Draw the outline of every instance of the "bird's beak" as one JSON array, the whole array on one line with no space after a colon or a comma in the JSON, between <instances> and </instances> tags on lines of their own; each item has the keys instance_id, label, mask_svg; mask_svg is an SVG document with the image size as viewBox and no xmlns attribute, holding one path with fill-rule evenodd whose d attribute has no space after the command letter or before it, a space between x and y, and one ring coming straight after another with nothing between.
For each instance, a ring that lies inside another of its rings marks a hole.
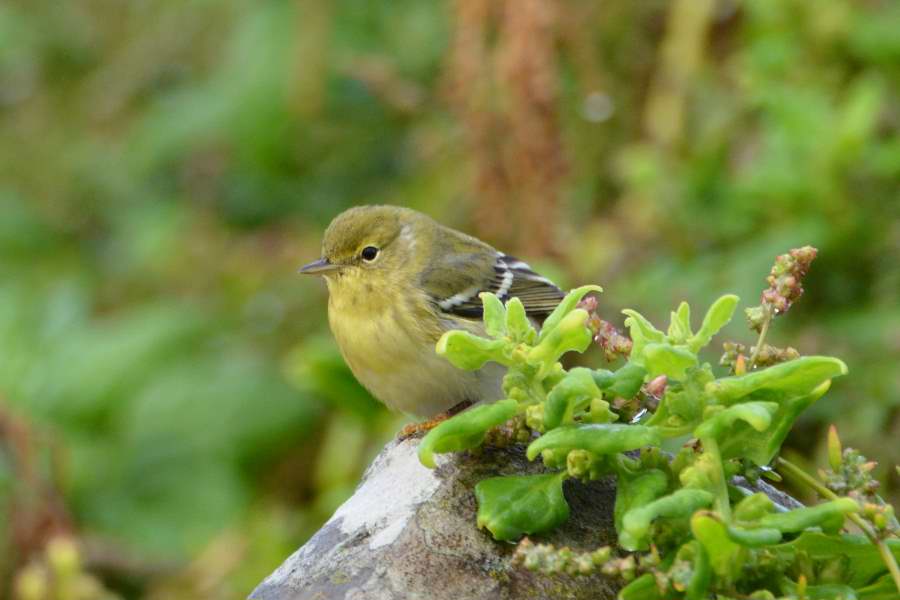
<instances>
[{"instance_id":1,"label":"bird's beak","mask_svg":"<svg viewBox=\"0 0 900 600\"><path fill-rule=\"evenodd\" d=\"M326 258L322 258L301 267L298 272L302 274L323 274L334 271L340 268L341 266L330 263Z\"/></svg>"}]
</instances>

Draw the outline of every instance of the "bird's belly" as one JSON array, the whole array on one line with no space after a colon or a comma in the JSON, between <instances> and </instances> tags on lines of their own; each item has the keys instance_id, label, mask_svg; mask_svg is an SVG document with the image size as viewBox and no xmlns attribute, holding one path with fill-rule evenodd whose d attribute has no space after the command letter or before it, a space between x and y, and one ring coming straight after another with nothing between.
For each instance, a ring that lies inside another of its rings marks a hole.
<instances>
[{"instance_id":1,"label":"bird's belly","mask_svg":"<svg viewBox=\"0 0 900 600\"><path fill-rule=\"evenodd\" d=\"M480 373L458 371L446 361L432 352L431 356L426 355L423 348L423 353L414 361L406 363L395 362L395 369L390 372L368 370L364 367L354 370L359 380L379 399L392 409L423 417L432 416L440 412L445 411L466 400L480 401L487 390L482 389L483 378Z\"/></svg>"},{"instance_id":2,"label":"bird's belly","mask_svg":"<svg viewBox=\"0 0 900 600\"><path fill-rule=\"evenodd\" d=\"M360 383L389 408L414 415L428 417L448 409L464 401L494 400L500 397L503 371L499 365L491 364L478 372L461 371L435 353L435 342L426 333L398 322L395 314L388 313L384 315L362 317L358 316L330 319L332 329L345 360Z\"/></svg>"}]
</instances>

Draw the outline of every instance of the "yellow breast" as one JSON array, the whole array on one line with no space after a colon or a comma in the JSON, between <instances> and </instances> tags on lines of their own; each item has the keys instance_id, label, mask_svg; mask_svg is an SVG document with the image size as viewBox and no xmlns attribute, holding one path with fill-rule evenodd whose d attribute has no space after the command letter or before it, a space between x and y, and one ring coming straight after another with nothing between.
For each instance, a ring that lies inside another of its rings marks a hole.
<instances>
[{"instance_id":1,"label":"yellow breast","mask_svg":"<svg viewBox=\"0 0 900 600\"><path fill-rule=\"evenodd\" d=\"M454 324L439 319L426 299L416 290L394 290L389 297L402 299L399 304L383 301L387 296L370 289L351 290L353 282L344 281L337 285L330 282L329 322L342 354L356 377L373 395L392 409L420 416L431 416L466 400L499 399L502 369L495 365L477 372L460 371L435 353L435 344L445 330Z\"/></svg>"}]
</instances>

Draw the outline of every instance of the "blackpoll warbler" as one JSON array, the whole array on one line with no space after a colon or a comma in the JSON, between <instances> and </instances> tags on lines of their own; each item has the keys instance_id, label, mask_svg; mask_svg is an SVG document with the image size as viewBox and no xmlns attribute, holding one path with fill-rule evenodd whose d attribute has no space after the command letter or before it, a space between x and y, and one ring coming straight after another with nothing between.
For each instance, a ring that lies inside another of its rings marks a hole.
<instances>
[{"instance_id":1,"label":"blackpoll warbler","mask_svg":"<svg viewBox=\"0 0 900 600\"><path fill-rule=\"evenodd\" d=\"M335 218L325 232L321 259L300 268L301 273L324 275L329 292L328 320L344 358L356 377L372 394L390 408L414 415L428 417L462 404L501 398L502 366L490 363L478 372L461 371L435 353L435 344L445 331L459 328L483 335L481 292L493 292L503 301L516 296L523 302L528 315L538 322L548 315L564 296L563 291L520 260L507 255L477 239L441 225L416 210L392 206L362 206L349 209Z\"/></svg>"}]
</instances>

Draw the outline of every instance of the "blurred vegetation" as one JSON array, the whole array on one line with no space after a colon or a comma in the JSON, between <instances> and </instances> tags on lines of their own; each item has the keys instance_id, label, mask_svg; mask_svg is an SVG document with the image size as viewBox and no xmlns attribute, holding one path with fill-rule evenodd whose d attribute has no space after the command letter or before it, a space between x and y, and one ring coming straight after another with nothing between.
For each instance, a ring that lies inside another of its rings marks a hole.
<instances>
[{"instance_id":1,"label":"blurred vegetation","mask_svg":"<svg viewBox=\"0 0 900 600\"><path fill-rule=\"evenodd\" d=\"M620 325L619 309L632 306L656 320L681 299L702 305L731 289L753 306L772 256L786 248L809 243L821 249L793 318L773 329L771 342L844 358L851 372L798 426L788 444L804 461L823 463L823 427L836 421L846 442L880 462L885 490L897 499L900 426L900 48L900 4L886 0L609 1L489 0L358 2L352 0L82 1L11 0L0 5L0 397L0 596L12 589L14 574L38 567L49 541L73 535L83 567L122 597L240 598L320 525L353 487L368 460L403 422L379 407L352 381L325 327L325 290L320 281L295 276L296 267L317 255L322 229L340 209L367 201L410 205L529 259L564 285L603 283L602 314Z\"/></svg>"}]
</instances>

